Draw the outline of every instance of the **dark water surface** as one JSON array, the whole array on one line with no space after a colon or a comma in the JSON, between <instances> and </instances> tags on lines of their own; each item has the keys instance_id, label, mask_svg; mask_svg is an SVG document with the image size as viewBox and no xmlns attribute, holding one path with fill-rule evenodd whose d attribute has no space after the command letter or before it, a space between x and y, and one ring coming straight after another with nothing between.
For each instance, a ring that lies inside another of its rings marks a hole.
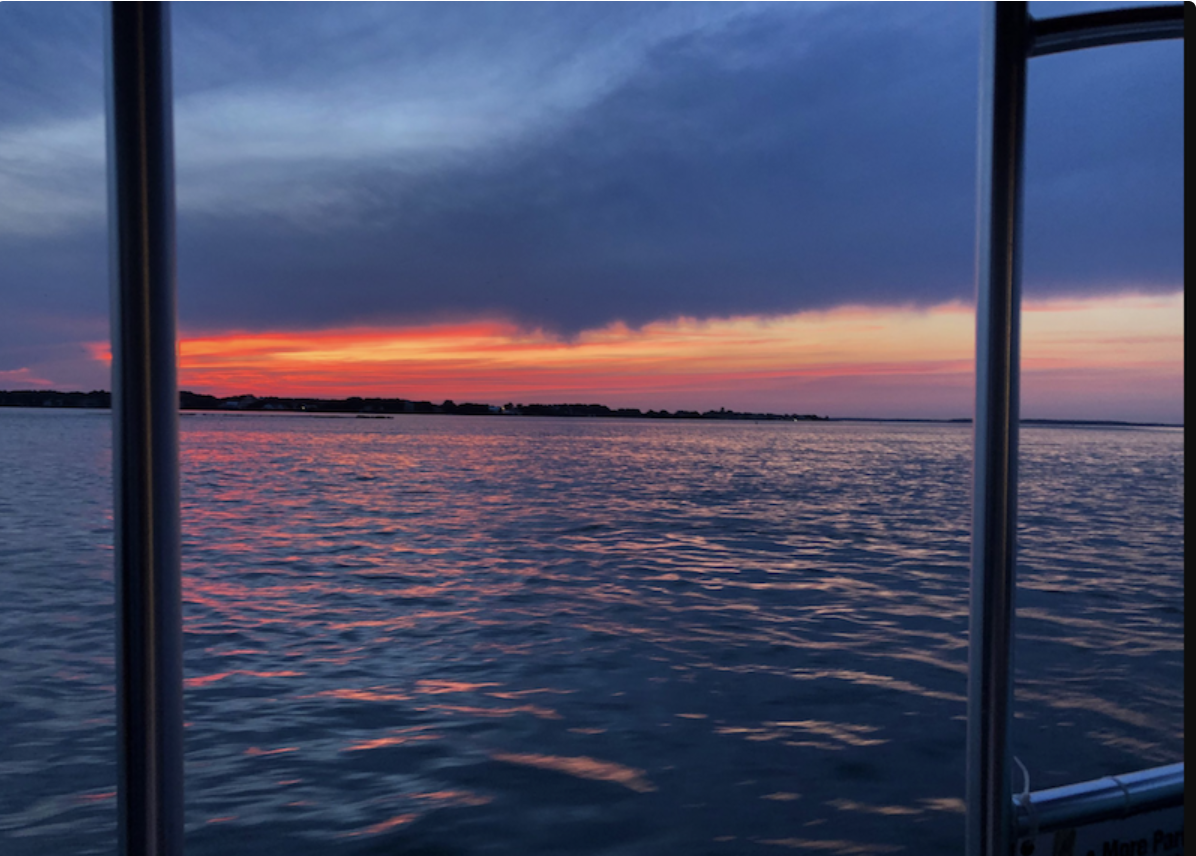
<instances>
[{"instance_id":1,"label":"dark water surface","mask_svg":"<svg viewBox=\"0 0 1196 856\"><path fill-rule=\"evenodd\" d=\"M188 854L318 854L955 854L961 851L971 433L967 426L675 422L414 416L380 420L270 415L190 415L182 417L186 652ZM1183 431L1027 428L1023 434L1016 750L1037 789L1183 758ZM0 410L0 853L94 854L114 852L114 757L109 424L107 413Z\"/></svg>"}]
</instances>

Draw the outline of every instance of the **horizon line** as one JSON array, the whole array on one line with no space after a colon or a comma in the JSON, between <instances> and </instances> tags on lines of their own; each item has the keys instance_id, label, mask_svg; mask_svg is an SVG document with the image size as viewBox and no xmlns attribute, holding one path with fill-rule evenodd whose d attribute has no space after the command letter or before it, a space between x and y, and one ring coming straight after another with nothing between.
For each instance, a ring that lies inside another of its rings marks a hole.
<instances>
[{"instance_id":1,"label":"horizon line","mask_svg":"<svg viewBox=\"0 0 1196 856\"><path fill-rule=\"evenodd\" d=\"M371 415L499 415L554 416L568 418L600 417L598 414L544 413L524 413L483 402L456 402L446 398L441 404L396 396L351 396L341 397L257 395L249 393L227 396L218 396L179 389L179 394L214 400L220 407L180 406L180 411L249 412L262 414L285 413L304 413L311 415L355 414L361 411L327 411L323 413L306 411L222 406L233 402L310 402L333 405L352 401L369 402L388 402L417 405L431 405L432 410L414 410L389 413L367 412ZM514 408L562 408L583 407L602 408L609 412L600 418L651 418L650 413L666 418L716 418L723 414L727 418L816 421L971 424L974 416L952 417L908 417L824 416L810 414L738 411L724 408L701 411L680 408L671 412L666 409L645 411L638 408L613 408L599 403L578 401L553 403L532 402L516 404ZM1184 428L1184 422L1142 421L1096 418L1088 419L1021 416L1018 424L1074 425ZM0 396L17 395L26 396L39 394L77 397L110 396L110 390L70 391L52 389L0 390ZM0 407L28 406L47 409L110 409L110 404L84 403L61 405L23 405L0 400ZM458 411L462 408L486 407L487 411ZM454 408L447 412L441 409L446 405Z\"/></svg>"}]
</instances>

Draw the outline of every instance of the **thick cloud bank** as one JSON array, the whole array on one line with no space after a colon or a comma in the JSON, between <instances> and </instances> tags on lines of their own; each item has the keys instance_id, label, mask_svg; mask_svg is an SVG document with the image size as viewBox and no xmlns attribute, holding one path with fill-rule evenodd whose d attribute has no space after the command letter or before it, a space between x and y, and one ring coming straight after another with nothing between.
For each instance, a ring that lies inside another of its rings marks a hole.
<instances>
[{"instance_id":1,"label":"thick cloud bank","mask_svg":"<svg viewBox=\"0 0 1196 856\"><path fill-rule=\"evenodd\" d=\"M174 7L181 306L184 324L196 329L297 328L490 316L567 335L613 322L780 313L852 303L928 305L970 296L973 281L977 75L980 7L975 5L415 4L182 4ZM1182 288L1182 45L1152 43L1033 61L1027 196L1027 291L1040 295ZM106 309L100 10L95 6L0 3L0 218L1 349L7 363L41 336L24 318L101 318Z\"/></svg>"}]
</instances>

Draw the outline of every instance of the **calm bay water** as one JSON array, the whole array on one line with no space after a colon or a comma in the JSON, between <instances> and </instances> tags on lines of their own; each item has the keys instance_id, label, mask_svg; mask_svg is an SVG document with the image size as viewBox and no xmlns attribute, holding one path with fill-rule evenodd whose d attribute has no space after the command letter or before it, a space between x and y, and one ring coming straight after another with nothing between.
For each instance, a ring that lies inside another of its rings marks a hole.
<instances>
[{"instance_id":1,"label":"calm bay water","mask_svg":"<svg viewBox=\"0 0 1196 856\"><path fill-rule=\"evenodd\" d=\"M570 854L957 853L961 850L971 429L965 426L405 417L383 420L242 414L182 417L186 647L188 854ZM1183 431L1027 427L1023 432L1016 750L1037 789L1183 758ZM97 854L115 850L110 461L108 413L0 410L0 853Z\"/></svg>"}]
</instances>

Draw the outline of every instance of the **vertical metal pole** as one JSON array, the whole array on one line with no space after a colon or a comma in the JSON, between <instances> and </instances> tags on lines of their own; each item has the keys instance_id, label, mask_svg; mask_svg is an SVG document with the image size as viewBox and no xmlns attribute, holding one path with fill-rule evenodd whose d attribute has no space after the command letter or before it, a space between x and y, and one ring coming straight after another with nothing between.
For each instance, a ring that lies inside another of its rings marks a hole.
<instances>
[{"instance_id":1,"label":"vertical metal pole","mask_svg":"<svg viewBox=\"0 0 1196 856\"><path fill-rule=\"evenodd\" d=\"M1012 721L1013 673L1012 653L1015 586L1016 499L1019 397L1020 257L1019 245L1028 30L1029 20L1024 2L993 2L986 8L981 67L978 197L976 405L974 427L974 489L969 651L966 853L970 856L1010 856L1013 838L1010 729Z\"/></svg>"},{"instance_id":2,"label":"vertical metal pole","mask_svg":"<svg viewBox=\"0 0 1196 856\"><path fill-rule=\"evenodd\" d=\"M178 400L176 370L174 180L168 3L112 2L107 19L108 160L112 351L117 647L118 807L119 852L128 856L181 856L183 851L182 642L178 470Z\"/></svg>"}]
</instances>

